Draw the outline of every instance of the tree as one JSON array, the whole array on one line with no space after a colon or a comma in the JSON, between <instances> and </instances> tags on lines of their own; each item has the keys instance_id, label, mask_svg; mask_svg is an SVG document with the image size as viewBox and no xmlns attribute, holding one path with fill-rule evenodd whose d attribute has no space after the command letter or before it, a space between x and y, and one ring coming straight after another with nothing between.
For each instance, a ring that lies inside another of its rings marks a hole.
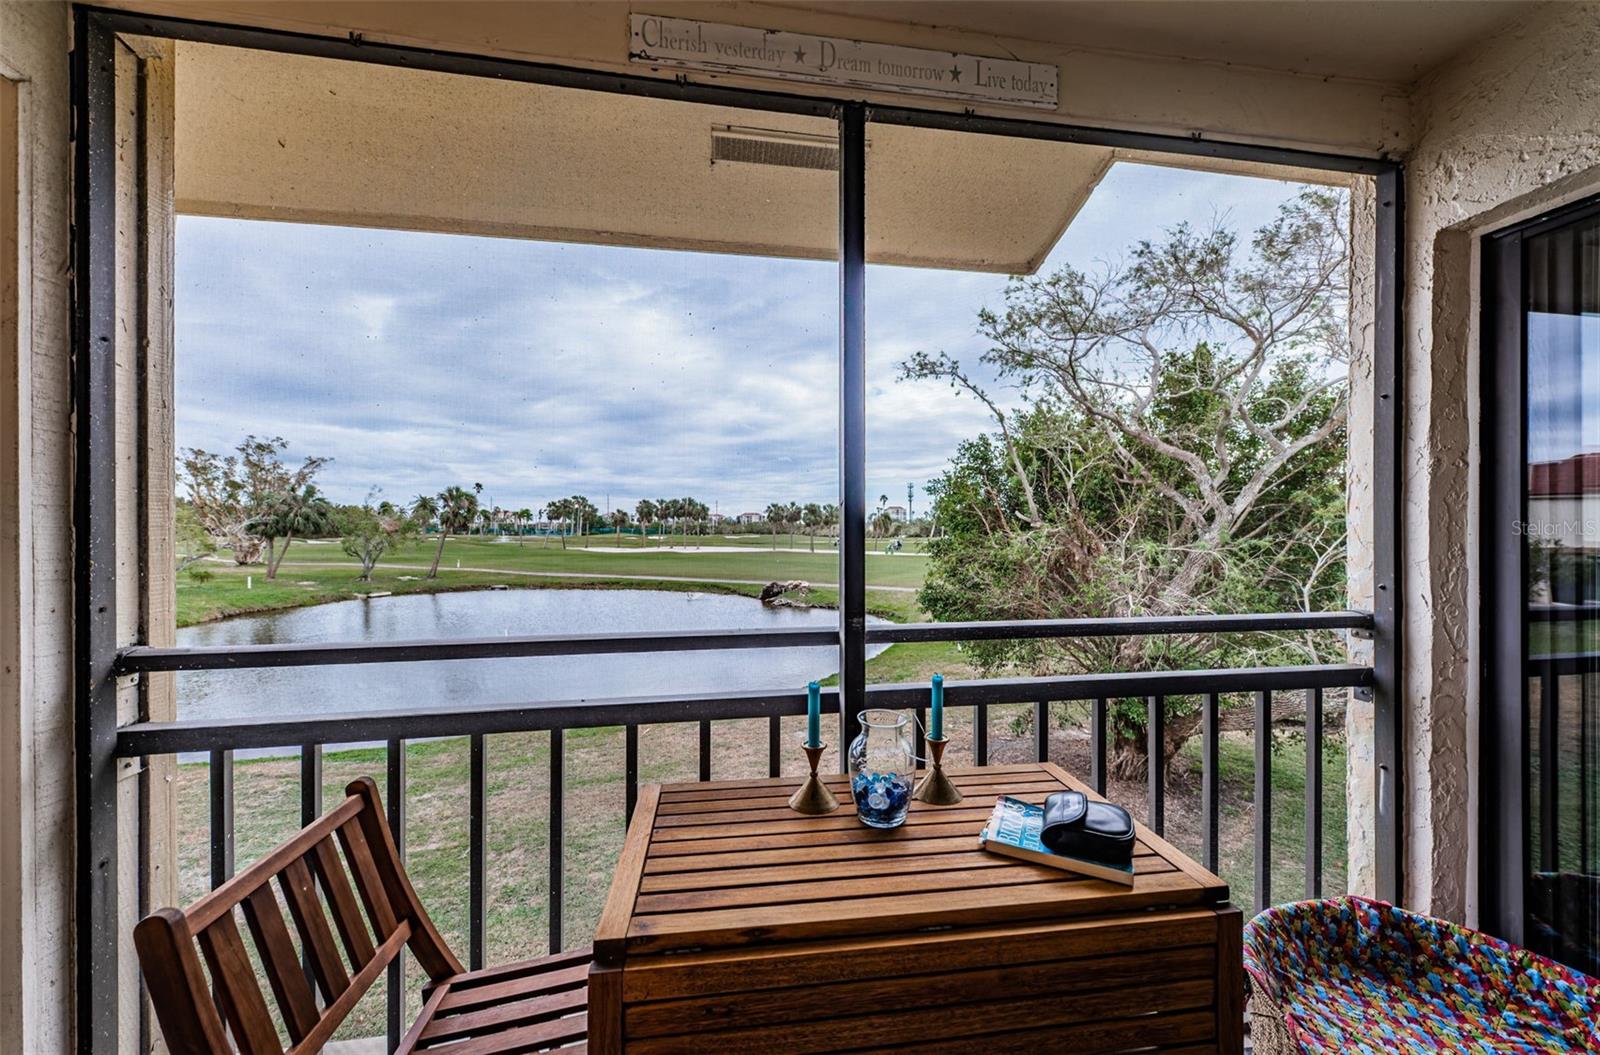
<instances>
[{"instance_id":1,"label":"tree","mask_svg":"<svg viewBox=\"0 0 1600 1055\"><path fill-rule=\"evenodd\" d=\"M178 454L176 473L192 511L208 536L222 540L233 552L237 565L259 563L268 541L249 527L282 494L303 490L332 459L307 456L298 468L291 469L280 460L280 454L289 447L285 438L248 435L234 448L234 453L224 456L198 448L183 448Z\"/></svg>"},{"instance_id":2,"label":"tree","mask_svg":"<svg viewBox=\"0 0 1600 1055\"><path fill-rule=\"evenodd\" d=\"M815 540L817 530L825 524L824 511L818 503L807 503L802 509L801 514L802 520L807 530L811 552L815 553Z\"/></svg>"},{"instance_id":3,"label":"tree","mask_svg":"<svg viewBox=\"0 0 1600 1055\"><path fill-rule=\"evenodd\" d=\"M436 496L424 494L419 494L412 499L409 507L412 520L420 534L425 534L428 529L434 527L438 520L440 505Z\"/></svg>"},{"instance_id":4,"label":"tree","mask_svg":"<svg viewBox=\"0 0 1600 1055\"><path fill-rule=\"evenodd\" d=\"M413 535L416 530L415 522L401 515L399 510L390 503L384 502L373 508L370 495L368 502L358 507L348 507L340 512L337 525L341 538L341 547L345 553L358 561L362 569L359 580L370 583L374 568L382 555Z\"/></svg>"},{"instance_id":5,"label":"tree","mask_svg":"<svg viewBox=\"0 0 1600 1055\"><path fill-rule=\"evenodd\" d=\"M657 503L647 499L641 499L636 505L635 513L642 530L642 545L647 545L648 541L649 526L659 514Z\"/></svg>"},{"instance_id":6,"label":"tree","mask_svg":"<svg viewBox=\"0 0 1600 1055\"><path fill-rule=\"evenodd\" d=\"M435 499L429 500L432 515L437 521L439 529L438 545L428 575L429 579L436 579L446 540L453 534L460 534L469 531L475 520L478 506L477 494L458 486L451 486L440 492ZM413 503L413 515L417 516L421 495L419 501Z\"/></svg>"},{"instance_id":7,"label":"tree","mask_svg":"<svg viewBox=\"0 0 1600 1055\"><path fill-rule=\"evenodd\" d=\"M215 541L203 525L190 502L180 499L175 502L174 519L174 548L176 560L176 572L181 573L214 554L217 548Z\"/></svg>"},{"instance_id":8,"label":"tree","mask_svg":"<svg viewBox=\"0 0 1600 1055\"><path fill-rule=\"evenodd\" d=\"M769 504L766 508L764 515L772 534L772 549L777 550L776 541L779 528L785 520L786 506L782 503L775 502Z\"/></svg>"},{"instance_id":9,"label":"tree","mask_svg":"<svg viewBox=\"0 0 1600 1055\"><path fill-rule=\"evenodd\" d=\"M266 511L252 520L247 527L250 532L266 540L269 558L266 579L274 580L294 538L331 534L335 529L332 507L312 483L301 487L279 492L269 500ZM282 547L273 554L273 543L279 538L283 539Z\"/></svg>"},{"instance_id":10,"label":"tree","mask_svg":"<svg viewBox=\"0 0 1600 1055\"><path fill-rule=\"evenodd\" d=\"M630 520L629 515L625 509L617 508L608 515L608 519L615 533L615 545L620 548L623 532Z\"/></svg>"},{"instance_id":11,"label":"tree","mask_svg":"<svg viewBox=\"0 0 1600 1055\"><path fill-rule=\"evenodd\" d=\"M929 544L933 560L920 600L940 620L1167 614L1342 605L1347 364L1348 222L1342 193L1307 189L1243 247L1231 230L1173 228L1160 243L1140 242L1126 263L1089 273L1070 267L1010 283L1003 313L980 312L984 369L1018 394L1011 411L976 374L949 354L918 353L901 365L903 378L938 378L989 408L996 432L962 444L946 473L930 489L942 535ZM1022 663L1042 673L1141 669L1327 658L1338 646L1327 634L1220 642L1202 637L1134 637L984 645L973 652L981 663ZM1144 774L1143 705L1127 703L1114 710L1112 773L1128 780ZM1198 708L1180 707L1169 717L1166 765L1198 725Z\"/></svg>"}]
</instances>

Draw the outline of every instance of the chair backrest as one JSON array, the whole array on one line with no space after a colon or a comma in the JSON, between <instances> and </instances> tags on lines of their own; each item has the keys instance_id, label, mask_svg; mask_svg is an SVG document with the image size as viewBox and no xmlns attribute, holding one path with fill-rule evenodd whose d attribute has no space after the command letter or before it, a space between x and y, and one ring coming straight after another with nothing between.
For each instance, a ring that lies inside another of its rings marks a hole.
<instances>
[{"instance_id":1,"label":"chair backrest","mask_svg":"<svg viewBox=\"0 0 1600 1055\"><path fill-rule=\"evenodd\" d=\"M345 801L266 856L185 910L161 909L139 922L134 937L142 972L169 1050L176 1055L215 1055L236 1050L243 1055L279 1055L285 1050L279 1031L288 1036L291 1055L318 1051L406 945L434 982L464 970L426 914L402 866L374 782L364 778L349 784ZM235 915L242 915L278 1013L270 1009ZM283 916L287 905L299 949Z\"/></svg>"}]
</instances>

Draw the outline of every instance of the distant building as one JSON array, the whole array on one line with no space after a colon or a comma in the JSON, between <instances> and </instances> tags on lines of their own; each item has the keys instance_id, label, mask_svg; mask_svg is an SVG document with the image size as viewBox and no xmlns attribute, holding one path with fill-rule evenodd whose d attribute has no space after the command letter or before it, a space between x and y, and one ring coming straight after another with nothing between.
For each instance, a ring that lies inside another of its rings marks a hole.
<instances>
[{"instance_id":1,"label":"distant building","mask_svg":"<svg viewBox=\"0 0 1600 1055\"><path fill-rule=\"evenodd\" d=\"M897 505L886 506L884 511L895 521L899 523L903 523L907 522L908 516L906 507Z\"/></svg>"},{"instance_id":2,"label":"distant building","mask_svg":"<svg viewBox=\"0 0 1600 1055\"><path fill-rule=\"evenodd\" d=\"M764 522L764 514L757 512L745 512L738 515L737 519L740 524L754 524Z\"/></svg>"}]
</instances>

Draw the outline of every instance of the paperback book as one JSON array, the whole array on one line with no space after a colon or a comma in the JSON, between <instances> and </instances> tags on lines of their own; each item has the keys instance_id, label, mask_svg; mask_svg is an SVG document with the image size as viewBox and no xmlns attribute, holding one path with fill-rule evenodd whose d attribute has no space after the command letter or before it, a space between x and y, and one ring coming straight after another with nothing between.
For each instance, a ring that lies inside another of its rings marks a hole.
<instances>
[{"instance_id":1,"label":"paperback book","mask_svg":"<svg viewBox=\"0 0 1600 1055\"><path fill-rule=\"evenodd\" d=\"M1131 864L1126 867L1056 853L1044 846L1040 839L1044 808L1010 796L1002 796L997 801L991 817L979 838L980 849L1131 887L1134 883L1134 872Z\"/></svg>"}]
</instances>

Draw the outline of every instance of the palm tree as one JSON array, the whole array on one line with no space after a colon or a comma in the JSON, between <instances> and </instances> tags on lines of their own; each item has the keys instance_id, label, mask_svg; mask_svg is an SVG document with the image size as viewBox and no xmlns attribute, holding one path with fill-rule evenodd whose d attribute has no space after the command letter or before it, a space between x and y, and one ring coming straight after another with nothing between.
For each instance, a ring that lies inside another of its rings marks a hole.
<instances>
[{"instance_id":1,"label":"palm tree","mask_svg":"<svg viewBox=\"0 0 1600 1055\"><path fill-rule=\"evenodd\" d=\"M642 545L647 545L648 539L648 528L658 514L656 503L646 499L642 499L637 503L635 513L642 530Z\"/></svg>"},{"instance_id":2,"label":"palm tree","mask_svg":"<svg viewBox=\"0 0 1600 1055\"><path fill-rule=\"evenodd\" d=\"M269 539L282 538L283 544L269 560L266 578L270 581L274 579L294 537L329 533L333 531L333 507L322 497L313 484L276 493L270 501L267 513L257 518L255 532Z\"/></svg>"},{"instance_id":3,"label":"palm tree","mask_svg":"<svg viewBox=\"0 0 1600 1055\"><path fill-rule=\"evenodd\" d=\"M816 503L807 503L802 510L802 519L807 529L810 542L810 552L815 553L815 543L816 531L826 523L822 506Z\"/></svg>"},{"instance_id":4,"label":"palm tree","mask_svg":"<svg viewBox=\"0 0 1600 1055\"><path fill-rule=\"evenodd\" d=\"M527 507L522 507L515 514L518 526L518 538L519 546L524 545L526 532L533 520L533 511Z\"/></svg>"},{"instance_id":5,"label":"palm tree","mask_svg":"<svg viewBox=\"0 0 1600 1055\"><path fill-rule=\"evenodd\" d=\"M772 533L772 549L777 550L776 539L779 525L784 521L786 509L783 503L773 502L766 507L764 514Z\"/></svg>"},{"instance_id":6,"label":"palm tree","mask_svg":"<svg viewBox=\"0 0 1600 1055\"><path fill-rule=\"evenodd\" d=\"M428 576L429 580L436 578L445 543L450 535L469 531L476 518L478 501L476 493L457 486L451 486L437 495L436 514L439 524L439 542Z\"/></svg>"},{"instance_id":7,"label":"palm tree","mask_svg":"<svg viewBox=\"0 0 1600 1055\"><path fill-rule=\"evenodd\" d=\"M623 532L629 521L629 515L625 510L618 508L609 513L608 518L615 532L615 544L619 549Z\"/></svg>"},{"instance_id":8,"label":"palm tree","mask_svg":"<svg viewBox=\"0 0 1600 1055\"><path fill-rule=\"evenodd\" d=\"M783 519L789 530L790 549L794 547L794 528L802 519L802 508L797 504L792 502L785 505L783 511Z\"/></svg>"}]
</instances>

